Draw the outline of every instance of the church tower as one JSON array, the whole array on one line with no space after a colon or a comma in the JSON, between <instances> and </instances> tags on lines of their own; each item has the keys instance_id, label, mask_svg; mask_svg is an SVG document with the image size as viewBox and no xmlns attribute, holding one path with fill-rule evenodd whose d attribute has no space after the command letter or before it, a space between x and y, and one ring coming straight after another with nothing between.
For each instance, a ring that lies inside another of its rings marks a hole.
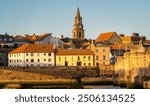
<instances>
[{"instance_id":1,"label":"church tower","mask_svg":"<svg viewBox=\"0 0 150 106\"><path fill-rule=\"evenodd\" d=\"M84 39L84 31L82 21L82 17L80 15L80 11L78 6L77 11L74 22L72 33L72 38L75 39Z\"/></svg>"}]
</instances>

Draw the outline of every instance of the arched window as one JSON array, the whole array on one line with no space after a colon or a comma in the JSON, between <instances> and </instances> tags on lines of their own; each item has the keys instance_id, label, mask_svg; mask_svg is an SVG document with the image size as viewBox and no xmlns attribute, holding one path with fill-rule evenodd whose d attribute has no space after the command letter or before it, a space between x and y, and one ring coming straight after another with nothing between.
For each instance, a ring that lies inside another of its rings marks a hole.
<instances>
[{"instance_id":1,"label":"arched window","mask_svg":"<svg viewBox=\"0 0 150 106\"><path fill-rule=\"evenodd\" d=\"M79 38L81 38L81 32L79 32Z\"/></svg>"}]
</instances>

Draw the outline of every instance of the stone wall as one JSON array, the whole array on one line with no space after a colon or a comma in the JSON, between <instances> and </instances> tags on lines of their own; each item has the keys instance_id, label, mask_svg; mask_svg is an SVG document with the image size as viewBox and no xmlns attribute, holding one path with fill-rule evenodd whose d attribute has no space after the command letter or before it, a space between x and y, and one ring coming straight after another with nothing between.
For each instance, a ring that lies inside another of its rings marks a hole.
<instances>
[{"instance_id":1,"label":"stone wall","mask_svg":"<svg viewBox=\"0 0 150 106\"><path fill-rule=\"evenodd\" d=\"M128 52L124 54L124 56L118 58L116 63L115 66L115 72L119 74L122 77L124 77L125 81L131 81L129 82L134 83L136 75L137 76L140 78L142 78L142 76L149 74L150 74L150 53L148 52Z\"/></svg>"}]
</instances>

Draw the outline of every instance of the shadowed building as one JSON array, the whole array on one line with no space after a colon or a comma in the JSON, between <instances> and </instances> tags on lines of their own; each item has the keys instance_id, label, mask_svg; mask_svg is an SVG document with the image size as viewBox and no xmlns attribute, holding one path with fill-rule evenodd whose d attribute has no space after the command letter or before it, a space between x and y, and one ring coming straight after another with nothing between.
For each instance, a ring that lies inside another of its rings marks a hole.
<instances>
[{"instance_id":1,"label":"shadowed building","mask_svg":"<svg viewBox=\"0 0 150 106\"><path fill-rule=\"evenodd\" d=\"M77 12L75 17L73 29L72 34L72 38L75 39L84 39L84 31L82 21L82 17L80 15L80 11L78 6Z\"/></svg>"}]
</instances>

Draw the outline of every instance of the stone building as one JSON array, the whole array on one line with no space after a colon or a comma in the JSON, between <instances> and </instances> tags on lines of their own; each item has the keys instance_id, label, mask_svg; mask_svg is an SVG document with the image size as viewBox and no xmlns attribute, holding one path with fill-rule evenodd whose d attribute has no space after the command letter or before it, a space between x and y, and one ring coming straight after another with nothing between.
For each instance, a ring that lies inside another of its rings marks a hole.
<instances>
[{"instance_id":1,"label":"stone building","mask_svg":"<svg viewBox=\"0 0 150 106\"><path fill-rule=\"evenodd\" d=\"M101 44L103 45L97 45L96 44L94 53L95 57L95 66L101 66L106 65L110 65L110 57L111 59L110 46L109 45L105 45Z\"/></svg>"},{"instance_id":2,"label":"stone building","mask_svg":"<svg viewBox=\"0 0 150 106\"><path fill-rule=\"evenodd\" d=\"M94 53L94 65L100 68L100 75L103 76L111 76L113 74L114 68L111 62L112 55L111 52L111 46L106 44L98 43L97 45L92 39L91 44L91 49Z\"/></svg>"},{"instance_id":3,"label":"stone building","mask_svg":"<svg viewBox=\"0 0 150 106\"><path fill-rule=\"evenodd\" d=\"M79 6L77 10L77 11L74 22L72 33L72 38L75 39L84 39L85 35L82 22L82 16L81 18L80 13Z\"/></svg>"},{"instance_id":4,"label":"stone building","mask_svg":"<svg viewBox=\"0 0 150 106\"><path fill-rule=\"evenodd\" d=\"M143 42L147 39L146 38L145 36L140 36L139 33L133 33L133 35L132 36L128 35L130 36L125 36L124 34L120 34L120 36L118 36L122 39L122 43L125 44L132 44L130 43L134 44L138 44L141 39Z\"/></svg>"},{"instance_id":5,"label":"stone building","mask_svg":"<svg viewBox=\"0 0 150 106\"><path fill-rule=\"evenodd\" d=\"M115 44L122 43L122 40L121 39L116 32L108 32L104 33L101 33L97 38L95 42L97 43L101 43L109 45Z\"/></svg>"},{"instance_id":6,"label":"stone building","mask_svg":"<svg viewBox=\"0 0 150 106\"><path fill-rule=\"evenodd\" d=\"M120 76L124 78L125 81L129 81L133 83L134 83L135 79L137 76L141 77L147 74L150 74L149 71L150 73L150 49L148 48L144 48L141 41L140 41L139 45L132 45L130 51L131 52L128 52L124 53L124 55L117 58L117 61L115 65L115 72L119 74Z\"/></svg>"}]
</instances>

